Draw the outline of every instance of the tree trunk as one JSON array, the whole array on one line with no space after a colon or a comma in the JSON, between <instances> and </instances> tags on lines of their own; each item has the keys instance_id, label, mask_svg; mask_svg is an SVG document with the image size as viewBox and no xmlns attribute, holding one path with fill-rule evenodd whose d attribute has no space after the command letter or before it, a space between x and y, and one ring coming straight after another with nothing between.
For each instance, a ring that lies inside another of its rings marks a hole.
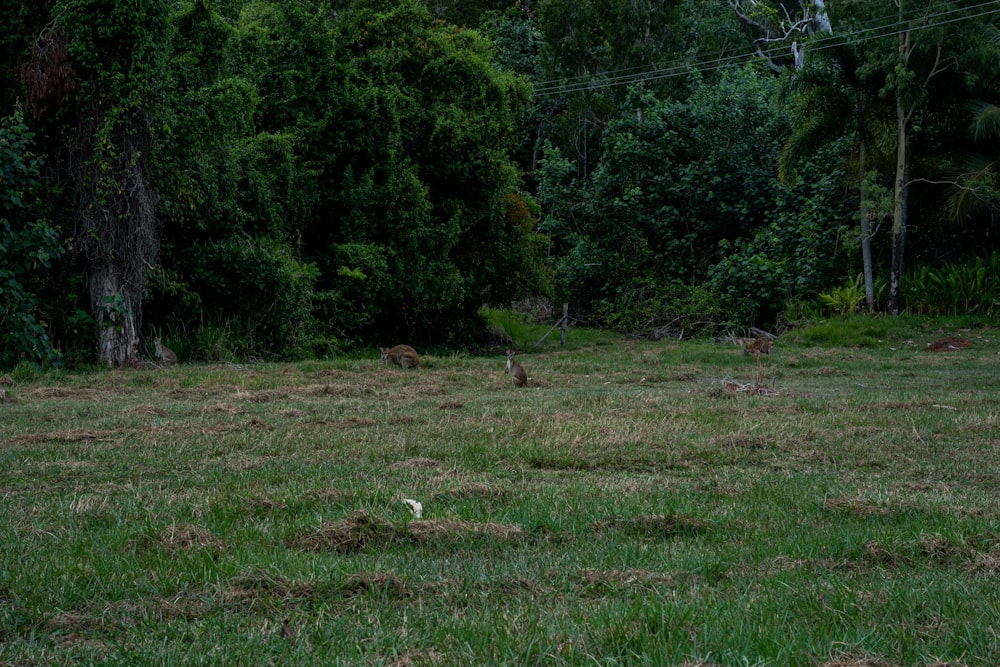
<instances>
[{"instance_id":1,"label":"tree trunk","mask_svg":"<svg viewBox=\"0 0 1000 667\"><path fill-rule=\"evenodd\" d=\"M906 220L906 200L908 123L913 110L905 108L902 89L896 89L897 137L896 172L894 186L894 207L891 246L892 251L890 273L889 314L896 315L900 313L900 299ZM909 57L910 30L902 30L899 35L899 53L901 62L905 63ZM900 2L899 7L901 22L904 3Z\"/></svg>"},{"instance_id":2,"label":"tree trunk","mask_svg":"<svg viewBox=\"0 0 1000 667\"><path fill-rule=\"evenodd\" d=\"M875 307L871 244L872 235L871 222L871 213L864 196L861 196L860 221L862 236L862 254L866 304L869 311L873 311ZM866 174L866 148L863 130L859 142L859 192L863 192Z\"/></svg>"},{"instance_id":3,"label":"tree trunk","mask_svg":"<svg viewBox=\"0 0 1000 667\"><path fill-rule=\"evenodd\" d=\"M93 267L89 273L89 286L99 337L98 357L100 362L111 367L132 367L138 364L139 329L136 314L140 312L142 294L123 286L117 270L113 265L106 263L99 267Z\"/></svg>"}]
</instances>

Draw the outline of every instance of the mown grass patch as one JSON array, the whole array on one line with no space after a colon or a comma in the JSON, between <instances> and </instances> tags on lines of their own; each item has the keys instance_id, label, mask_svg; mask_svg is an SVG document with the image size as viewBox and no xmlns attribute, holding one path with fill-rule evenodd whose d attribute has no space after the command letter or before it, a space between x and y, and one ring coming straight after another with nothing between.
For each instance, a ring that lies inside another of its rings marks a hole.
<instances>
[{"instance_id":1,"label":"mown grass patch","mask_svg":"<svg viewBox=\"0 0 1000 667\"><path fill-rule=\"evenodd\" d=\"M869 345L817 343L783 335L762 367L771 394L729 392L724 383L751 381L760 370L739 347L709 342L584 339L518 351L533 383L516 390L503 373L504 355L433 355L419 372L383 367L375 355L283 365L185 365L160 371L37 374L2 383L0 438L0 663L429 664L891 665L991 665L999 662L1000 499L998 343L987 328L964 332L915 320L909 332L895 327ZM928 352L930 340L954 334L976 341L962 349ZM422 517L414 516L404 498L422 503Z\"/></svg>"}]
</instances>

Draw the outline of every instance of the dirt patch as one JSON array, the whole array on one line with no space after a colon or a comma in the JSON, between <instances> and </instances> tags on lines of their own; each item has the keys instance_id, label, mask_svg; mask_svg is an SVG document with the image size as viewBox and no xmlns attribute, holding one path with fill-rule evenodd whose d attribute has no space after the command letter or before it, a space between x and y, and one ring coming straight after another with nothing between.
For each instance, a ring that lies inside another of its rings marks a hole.
<instances>
[{"instance_id":1,"label":"dirt patch","mask_svg":"<svg viewBox=\"0 0 1000 667\"><path fill-rule=\"evenodd\" d=\"M439 462L433 459L427 458L415 458L395 463L389 466L390 469L421 469L434 468L439 466Z\"/></svg>"},{"instance_id":2,"label":"dirt patch","mask_svg":"<svg viewBox=\"0 0 1000 667\"><path fill-rule=\"evenodd\" d=\"M388 423L392 425L402 425L414 423L424 423L423 420L419 420L414 417L406 415L401 415L390 418Z\"/></svg>"},{"instance_id":3,"label":"dirt patch","mask_svg":"<svg viewBox=\"0 0 1000 667\"><path fill-rule=\"evenodd\" d=\"M43 400L47 399L58 398L91 399L97 395L97 392L91 389L76 389L61 387L39 387L30 391L28 394L34 398Z\"/></svg>"},{"instance_id":4,"label":"dirt patch","mask_svg":"<svg viewBox=\"0 0 1000 667\"><path fill-rule=\"evenodd\" d=\"M947 336L931 343L927 346L926 351L933 352L945 352L958 351L974 345L974 342L968 339L952 336Z\"/></svg>"},{"instance_id":5,"label":"dirt patch","mask_svg":"<svg viewBox=\"0 0 1000 667\"><path fill-rule=\"evenodd\" d=\"M334 369L326 369L316 372L314 377L321 378L343 378L347 379L352 376L352 372L344 370Z\"/></svg>"},{"instance_id":6,"label":"dirt patch","mask_svg":"<svg viewBox=\"0 0 1000 667\"><path fill-rule=\"evenodd\" d=\"M508 491L500 487L483 483L472 483L466 485L449 489L433 494L432 498L436 500L445 499L500 499L509 495Z\"/></svg>"},{"instance_id":7,"label":"dirt patch","mask_svg":"<svg viewBox=\"0 0 1000 667\"><path fill-rule=\"evenodd\" d=\"M669 573L653 572L639 569L617 570L600 570L592 568L584 568L577 573L584 582L594 585L611 583L628 585L633 584L663 584L671 586L677 582L676 577Z\"/></svg>"},{"instance_id":8,"label":"dirt patch","mask_svg":"<svg viewBox=\"0 0 1000 667\"><path fill-rule=\"evenodd\" d=\"M111 430L99 431L87 429L68 429L70 430L25 435L9 440L8 444L14 445L29 444L36 444L53 441L60 442L105 441L114 439L120 432Z\"/></svg>"},{"instance_id":9,"label":"dirt patch","mask_svg":"<svg viewBox=\"0 0 1000 667\"><path fill-rule=\"evenodd\" d=\"M842 376L847 375L846 371L827 366L810 369L800 369L798 372L799 375L808 376L824 377L835 376Z\"/></svg>"},{"instance_id":10,"label":"dirt patch","mask_svg":"<svg viewBox=\"0 0 1000 667\"><path fill-rule=\"evenodd\" d=\"M394 544L403 544L452 542L475 534L483 534L506 539L512 539L523 535L523 528L514 525L490 523L477 523L458 520L414 520L403 526L398 526L384 519L361 513L343 520L325 523L317 530L294 539L290 543L291 547L311 551L332 551L344 554L353 554L371 547L385 548Z\"/></svg>"},{"instance_id":11,"label":"dirt patch","mask_svg":"<svg viewBox=\"0 0 1000 667\"><path fill-rule=\"evenodd\" d=\"M384 664L388 667L414 667L418 665L433 665L442 664L446 662L444 655L435 651L414 650L395 656L391 659L386 660Z\"/></svg>"},{"instance_id":12,"label":"dirt patch","mask_svg":"<svg viewBox=\"0 0 1000 667\"><path fill-rule=\"evenodd\" d=\"M234 416L243 414L246 411L241 407L227 403L215 403L215 404L202 408L201 412L203 415L220 414L227 414Z\"/></svg>"},{"instance_id":13,"label":"dirt patch","mask_svg":"<svg viewBox=\"0 0 1000 667\"><path fill-rule=\"evenodd\" d=\"M758 436L747 434L735 433L737 434L731 434L716 440L716 442L720 447L750 450L764 449L767 445L767 440L762 436Z\"/></svg>"},{"instance_id":14,"label":"dirt patch","mask_svg":"<svg viewBox=\"0 0 1000 667\"><path fill-rule=\"evenodd\" d=\"M831 660L819 664L819 667L897 667L892 663L890 663L874 656L866 655L859 655L851 653L845 653L835 656Z\"/></svg>"},{"instance_id":15,"label":"dirt patch","mask_svg":"<svg viewBox=\"0 0 1000 667\"><path fill-rule=\"evenodd\" d=\"M290 546L308 551L332 551L344 554L357 553L372 545L384 547L394 543L400 543L412 541L406 532L385 520L362 513L341 521L327 522L314 531L293 539Z\"/></svg>"},{"instance_id":16,"label":"dirt patch","mask_svg":"<svg viewBox=\"0 0 1000 667\"><path fill-rule=\"evenodd\" d=\"M828 498L824 500L823 507L827 510L859 517L887 516L891 513L889 509L883 506L874 503L862 497L856 496L847 497L846 496Z\"/></svg>"},{"instance_id":17,"label":"dirt patch","mask_svg":"<svg viewBox=\"0 0 1000 667\"><path fill-rule=\"evenodd\" d=\"M995 549L987 553L978 553L971 560L968 565L967 569L972 572L982 574L986 574L994 576L1000 574L1000 549Z\"/></svg>"},{"instance_id":18,"label":"dirt patch","mask_svg":"<svg viewBox=\"0 0 1000 667\"><path fill-rule=\"evenodd\" d=\"M130 414L141 416L148 416L165 417L167 413L165 410L152 404L142 404L134 407L127 412Z\"/></svg>"},{"instance_id":19,"label":"dirt patch","mask_svg":"<svg viewBox=\"0 0 1000 667\"><path fill-rule=\"evenodd\" d=\"M509 524L502 524L490 522L484 523L477 523L454 519L452 520L413 520L408 525L409 533L419 541L430 541L444 537L461 537L473 533L486 534L503 539L513 539L523 535L524 531L520 526Z\"/></svg>"},{"instance_id":20,"label":"dirt patch","mask_svg":"<svg viewBox=\"0 0 1000 667\"><path fill-rule=\"evenodd\" d=\"M440 396L445 395L448 393L444 388L437 384L426 382L420 382L415 384L411 385L406 388L406 393L412 396Z\"/></svg>"},{"instance_id":21,"label":"dirt patch","mask_svg":"<svg viewBox=\"0 0 1000 667\"><path fill-rule=\"evenodd\" d=\"M206 529L195 526L170 526L160 535L159 542L160 546L169 552L175 552L188 551L194 549L207 549L216 553L221 552L223 547L222 541L215 537Z\"/></svg>"},{"instance_id":22,"label":"dirt patch","mask_svg":"<svg viewBox=\"0 0 1000 667\"><path fill-rule=\"evenodd\" d=\"M669 515L649 515L629 518L614 518L595 522L590 526L594 531L602 534L610 530L622 532L630 535L642 537L672 537L680 535L694 535L702 533L708 528L706 523L695 518Z\"/></svg>"},{"instance_id":23,"label":"dirt patch","mask_svg":"<svg viewBox=\"0 0 1000 667\"><path fill-rule=\"evenodd\" d=\"M240 390L233 394L232 397L235 400L251 402L269 402L286 399L288 395L286 392L278 390L266 390L254 392L249 392Z\"/></svg>"},{"instance_id":24,"label":"dirt patch","mask_svg":"<svg viewBox=\"0 0 1000 667\"><path fill-rule=\"evenodd\" d=\"M331 487L329 488L319 489L308 493L307 496L323 501L340 501L352 496L351 492L336 488Z\"/></svg>"},{"instance_id":25,"label":"dirt patch","mask_svg":"<svg viewBox=\"0 0 1000 667\"><path fill-rule=\"evenodd\" d=\"M253 429L271 431L274 427L268 423L261 419L253 415L248 421L248 426Z\"/></svg>"},{"instance_id":26,"label":"dirt patch","mask_svg":"<svg viewBox=\"0 0 1000 667\"><path fill-rule=\"evenodd\" d=\"M354 396L374 393L372 387L332 384L323 384L321 385L308 385L301 390L302 394L315 397L334 396Z\"/></svg>"}]
</instances>

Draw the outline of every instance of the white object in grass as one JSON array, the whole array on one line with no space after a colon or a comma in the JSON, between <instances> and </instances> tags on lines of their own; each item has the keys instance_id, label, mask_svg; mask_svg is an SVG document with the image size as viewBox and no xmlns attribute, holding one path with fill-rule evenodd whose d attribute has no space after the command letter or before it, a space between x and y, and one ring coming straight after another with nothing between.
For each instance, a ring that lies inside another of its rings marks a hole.
<instances>
[{"instance_id":1,"label":"white object in grass","mask_svg":"<svg viewBox=\"0 0 1000 667\"><path fill-rule=\"evenodd\" d=\"M420 519L422 514L422 505L418 501L406 498L401 500L409 506L414 519Z\"/></svg>"}]
</instances>

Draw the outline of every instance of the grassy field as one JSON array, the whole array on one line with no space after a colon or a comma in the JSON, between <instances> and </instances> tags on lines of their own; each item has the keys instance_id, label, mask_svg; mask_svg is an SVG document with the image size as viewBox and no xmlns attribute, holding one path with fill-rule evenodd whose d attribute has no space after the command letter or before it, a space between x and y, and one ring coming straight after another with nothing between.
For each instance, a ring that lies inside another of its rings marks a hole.
<instances>
[{"instance_id":1,"label":"grassy field","mask_svg":"<svg viewBox=\"0 0 1000 667\"><path fill-rule=\"evenodd\" d=\"M1000 665L1000 330L935 322L861 319L822 324L783 335L760 370L736 345L707 341L636 341L570 329L567 348L520 346L530 386L516 390L503 372L505 356L425 355L419 372L382 367L376 351L364 357L274 365L183 365L169 369L50 374L16 373L0 378L0 665L70 664L385 665L562 664L912 666ZM964 349L933 353L926 347L948 335L974 342ZM422 503L419 519L403 498Z\"/></svg>"}]
</instances>

